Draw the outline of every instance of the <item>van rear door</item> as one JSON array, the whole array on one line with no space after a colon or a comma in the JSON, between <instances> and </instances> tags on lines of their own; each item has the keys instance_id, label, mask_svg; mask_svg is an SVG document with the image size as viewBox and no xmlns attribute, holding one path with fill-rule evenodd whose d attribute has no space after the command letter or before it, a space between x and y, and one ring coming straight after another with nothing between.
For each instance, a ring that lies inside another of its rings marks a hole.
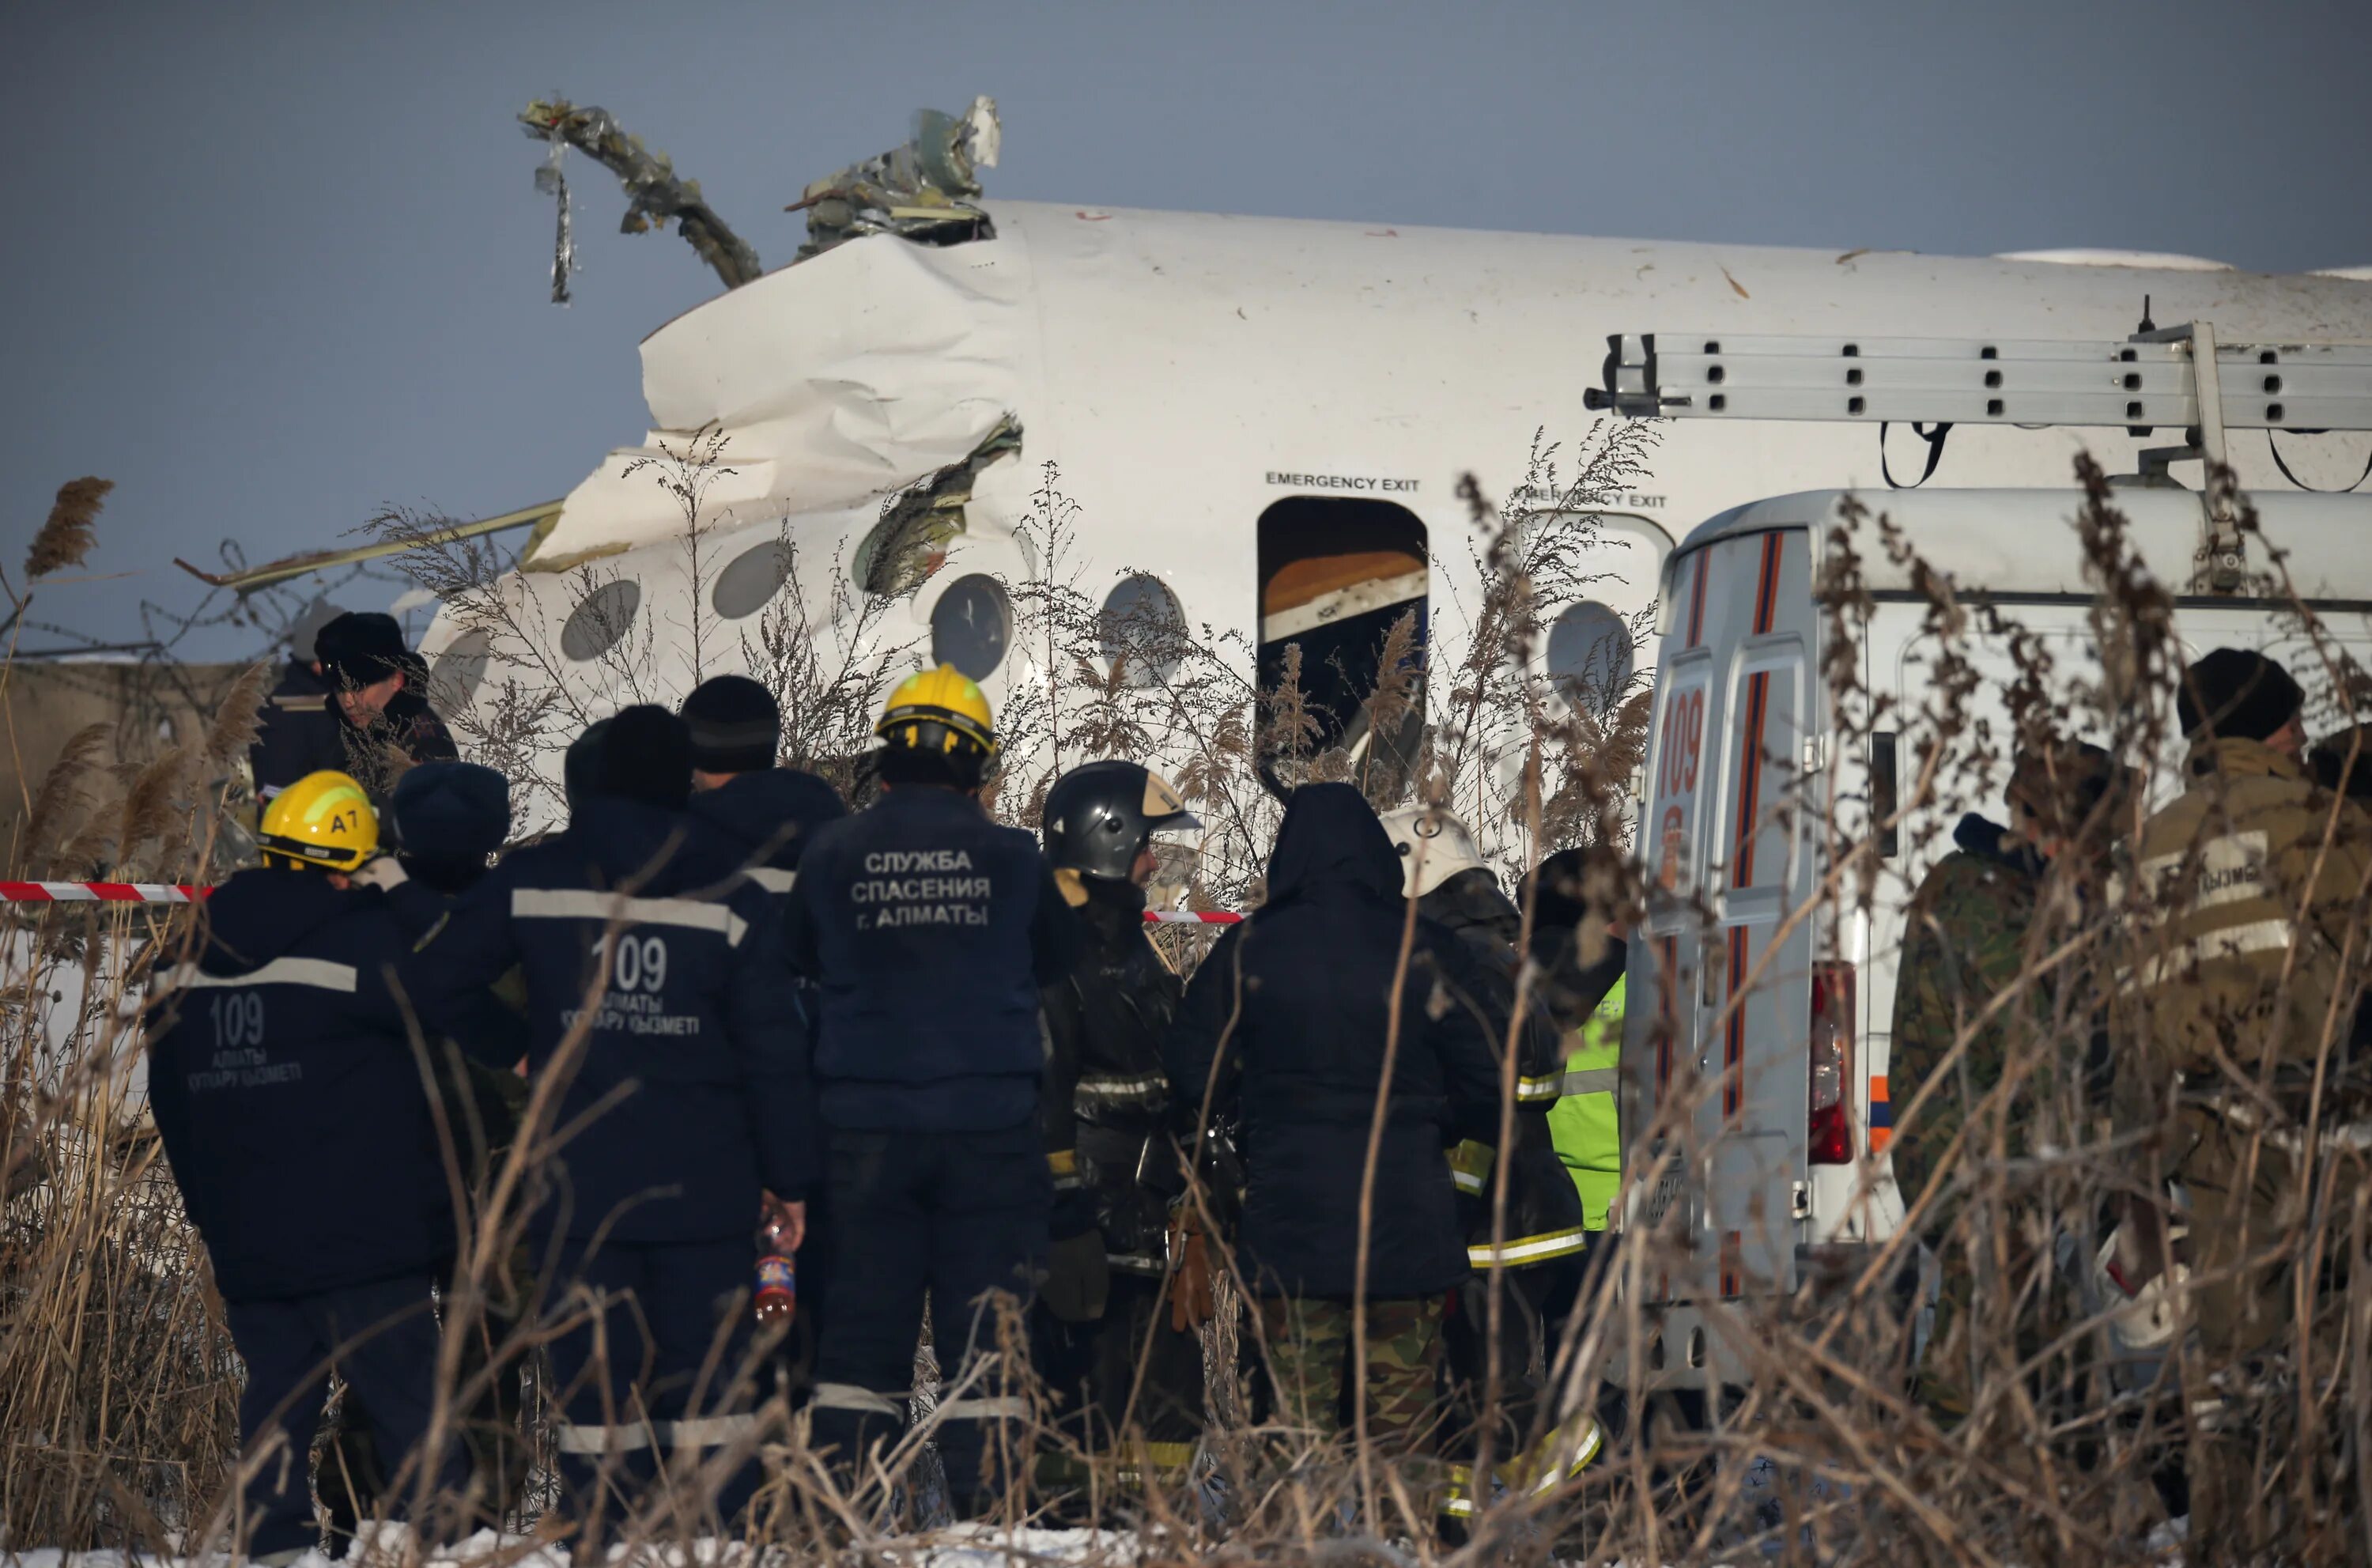
<instances>
[{"instance_id":1,"label":"van rear door","mask_svg":"<svg viewBox=\"0 0 2372 1568\"><path fill-rule=\"evenodd\" d=\"M1625 1044L1626 1082L1643 1131L1673 1096L1692 1106L1681 1138L1648 1154L1668 1156L1661 1177L1637 1199L1639 1222L1660 1225L1682 1204L1689 1251L1650 1290L1651 1300L1681 1301L1792 1289L1806 1191L1806 1039L1814 922L1788 917L1805 902L1812 880L1797 796L1816 704L1808 679L1814 631L1806 530L1786 528L1723 537L1677 560L1661 661L1642 850L1649 891L1646 930L1634 949L1626 994L1655 1005L1631 1008Z\"/></svg>"}]
</instances>

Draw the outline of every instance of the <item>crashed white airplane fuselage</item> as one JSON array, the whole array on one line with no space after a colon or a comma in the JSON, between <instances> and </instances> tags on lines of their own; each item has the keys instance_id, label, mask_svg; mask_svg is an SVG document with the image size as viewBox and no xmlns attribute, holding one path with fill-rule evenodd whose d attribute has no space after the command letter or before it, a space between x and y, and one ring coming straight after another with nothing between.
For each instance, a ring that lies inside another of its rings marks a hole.
<instances>
[{"instance_id":1,"label":"crashed white airplane fuselage","mask_svg":"<svg viewBox=\"0 0 2372 1568\"><path fill-rule=\"evenodd\" d=\"M740 668L738 635L775 592L796 591L822 613L834 561L897 598L883 633L968 668L995 699L1040 672L1011 636L1011 586L1036 569L1016 532L1051 460L1077 517L1071 567L1089 601L1169 602L1185 620L1267 645L1423 610L1440 644L1479 599L1458 479L1471 470L1494 497L1519 482L1536 429L1574 450L1610 334L1677 324L1718 332L2117 339L2148 309L2162 322L2210 319L2228 340L2372 339L2372 282L2252 274L2162 257L2090 265L1454 231L992 202L993 238L935 247L884 234L855 239L725 294L653 332L641 350L653 429L643 447L614 452L574 491L505 589L559 650L536 673L575 682L588 711L632 700L601 651L639 619L655 652L640 690L678 695L692 682L692 595L703 597L703 673ZM1652 602L1671 541L1718 509L1780 492L1878 481L1878 436L1850 424L1683 421L1668 427L1648 476L1605 504L1600 616L1631 617ZM2139 441L2125 432L1962 427L1938 478L1950 485L2066 485L2077 445L2124 469ZM446 613L425 638L448 697L486 702L516 655ZM685 451L704 427L723 442L700 506L706 536L695 574L682 503L637 461ZM2283 437L2293 465L2362 462L2334 437ZM885 525L884 501L943 472L954 476L926 517L919 499ZM2279 484L2266 447L2235 442L2244 483ZM1919 471L1924 448L1896 432L1895 471ZM797 546L796 581L783 583L776 540ZM881 552L911 550L912 570L890 570Z\"/></svg>"}]
</instances>

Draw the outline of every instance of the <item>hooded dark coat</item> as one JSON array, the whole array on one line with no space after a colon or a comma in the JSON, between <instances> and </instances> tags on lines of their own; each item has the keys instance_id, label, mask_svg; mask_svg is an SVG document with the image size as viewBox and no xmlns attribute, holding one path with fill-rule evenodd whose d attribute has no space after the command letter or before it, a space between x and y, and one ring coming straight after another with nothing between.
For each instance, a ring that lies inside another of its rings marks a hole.
<instances>
[{"instance_id":1,"label":"hooded dark coat","mask_svg":"<svg viewBox=\"0 0 2372 1568\"><path fill-rule=\"evenodd\" d=\"M388 975L410 955L408 933L377 889L339 889L318 871L259 868L238 872L207 900L203 947L160 980L150 1027L149 1088L153 1114L190 1214L206 1243L221 1294L231 1302L293 1298L426 1271L452 1253L457 1240L445 1162L398 989L415 986L417 974ZM451 1014L448 1029L466 1050L497 1060L517 1040L497 1008L481 997Z\"/></svg>"},{"instance_id":2,"label":"hooded dark coat","mask_svg":"<svg viewBox=\"0 0 2372 1568\"><path fill-rule=\"evenodd\" d=\"M748 1237L758 1219L761 1187L785 1198L802 1195L818 1171L806 1028L780 947L779 913L769 894L739 877L740 846L680 811L602 795L581 803L565 832L516 851L463 898L422 951L436 978L422 1007L431 1026L443 1027L448 1012L518 966L526 984L530 1073L564 1074L554 1123L565 1127L600 1108L554 1157L565 1177L539 1223L582 1238L604 1228L620 1242L676 1244ZM579 1054L561 1052L590 996L598 1011ZM605 940L620 890L632 893L614 942Z\"/></svg>"},{"instance_id":3,"label":"hooded dark coat","mask_svg":"<svg viewBox=\"0 0 2372 1568\"><path fill-rule=\"evenodd\" d=\"M1247 1181L1238 1253L1248 1277L1261 1293L1348 1299L1354 1293L1363 1167L1391 1027L1393 985L1407 914L1400 862L1379 821L1355 788L1319 784L1294 792L1269 864L1270 900L1249 920L1227 933L1195 973L1163 1053L1180 1107L1199 1109L1202 1087L1218 1066L1220 1108L1238 1117ZM1457 936L1420 917L1400 999L1398 1040L1372 1196L1367 1294L1373 1298L1428 1295L1452 1287L1469 1272L1447 1149L1463 1137L1494 1136L1499 1077L1472 1010L1449 1001L1448 993L1474 993L1478 984Z\"/></svg>"}]
</instances>

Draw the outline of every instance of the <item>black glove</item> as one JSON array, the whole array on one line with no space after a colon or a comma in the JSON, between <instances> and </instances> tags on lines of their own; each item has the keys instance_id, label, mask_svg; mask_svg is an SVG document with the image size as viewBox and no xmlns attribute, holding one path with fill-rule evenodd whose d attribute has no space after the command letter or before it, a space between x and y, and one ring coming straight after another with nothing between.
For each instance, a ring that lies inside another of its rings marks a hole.
<instances>
[{"instance_id":1,"label":"black glove","mask_svg":"<svg viewBox=\"0 0 2372 1568\"><path fill-rule=\"evenodd\" d=\"M1063 1322L1082 1323L1099 1320L1105 1312L1109 1291L1109 1265L1100 1231L1087 1230L1073 1237L1054 1240L1049 1250L1046 1275L1041 1295L1052 1315Z\"/></svg>"}]
</instances>

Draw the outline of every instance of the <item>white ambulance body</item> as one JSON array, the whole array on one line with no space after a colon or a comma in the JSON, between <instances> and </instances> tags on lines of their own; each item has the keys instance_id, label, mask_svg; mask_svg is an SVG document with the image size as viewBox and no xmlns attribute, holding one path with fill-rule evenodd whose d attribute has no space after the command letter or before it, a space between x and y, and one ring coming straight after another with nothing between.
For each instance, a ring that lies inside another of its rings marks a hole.
<instances>
[{"instance_id":1,"label":"white ambulance body","mask_svg":"<svg viewBox=\"0 0 2372 1568\"><path fill-rule=\"evenodd\" d=\"M1831 1264L1851 1267L1894 1233L1903 1210L1889 1168L1889 1038L1906 901L1929 866L1953 847L1952 830L1962 809L2006 821L2005 762L1981 789L1954 788L1880 837L1882 880L1873 916L1821 891L1837 856L1894 810L1893 791L1910 789L1914 736L1880 732L1866 745L1835 743L1821 671L1827 625L1814 594L1828 538L1851 491L1785 495L1727 510L1689 532L1666 565L1655 661L1660 674L1637 839L1650 901L1631 951L1623 1064L1625 1131L1645 1132L1666 1096L1694 1098L1693 1138L1671 1139L1658 1176L1655 1150L1634 1145L1628 1225L1668 1225L1684 1247L1660 1249L1645 1302L1661 1341L1648 1359L1669 1387L1703 1388L1738 1380L1742 1370L1708 1323L1702 1304L1796 1292ZM1862 492L1858 505L1892 517L1930 566L2046 640L2065 681L2096 674L2072 490ZM2372 665L2372 497L2279 494L2253 497L2265 530L2331 640ZM1905 714L1921 708L1933 670L1924 601L1865 525L1856 547L1877 606L1857 659L1862 681ZM2308 688L2315 733L2345 724L2285 601L2188 594L2178 598L2177 627L2188 655L2222 645L2261 647L2283 660ZM2208 526L2201 496L2177 488L2120 490L2140 556L2162 583L2185 584ZM1976 638L1970 653L1986 679L1971 709L2002 749L2014 731L2001 700L2012 670L2006 644ZM1812 1039L1833 996L1850 1031ZM1971 739L1963 737L1938 776L1957 783ZM2165 758L2147 760L2157 796L2174 787Z\"/></svg>"}]
</instances>

